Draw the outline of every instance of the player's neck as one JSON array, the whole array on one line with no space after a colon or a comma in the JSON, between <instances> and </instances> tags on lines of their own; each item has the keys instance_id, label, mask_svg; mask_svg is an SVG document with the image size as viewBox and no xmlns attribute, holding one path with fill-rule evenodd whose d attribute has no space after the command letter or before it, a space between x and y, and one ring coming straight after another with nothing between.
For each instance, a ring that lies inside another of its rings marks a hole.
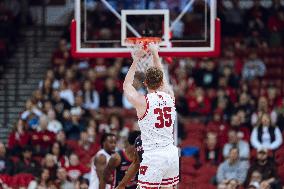
<instances>
[{"instance_id":1,"label":"player's neck","mask_svg":"<svg viewBox=\"0 0 284 189\"><path fill-rule=\"evenodd\" d=\"M159 90L155 90L149 89L148 90L149 95L150 93L154 93L158 91Z\"/></svg>"}]
</instances>

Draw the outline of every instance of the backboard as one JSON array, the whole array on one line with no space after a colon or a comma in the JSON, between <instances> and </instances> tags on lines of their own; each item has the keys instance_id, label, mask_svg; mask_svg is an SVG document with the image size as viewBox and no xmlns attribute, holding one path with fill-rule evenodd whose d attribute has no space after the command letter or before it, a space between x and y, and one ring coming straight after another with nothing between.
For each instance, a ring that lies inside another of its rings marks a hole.
<instances>
[{"instance_id":1,"label":"backboard","mask_svg":"<svg viewBox=\"0 0 284 189\"><path fill-rule=\"evenodd\" d=\"M220 21L216 16L216 0L75 0L75 18L72 22L71 27L71 45L72 55L77 58L90 57L130 57L130 51L125 42L126 37L139 37L143 36L160 37L162 41L159 54L163 56L179 57L183 56L192 57L207 57L218 56L220 52Z\"/></svg>"}]
</instances>

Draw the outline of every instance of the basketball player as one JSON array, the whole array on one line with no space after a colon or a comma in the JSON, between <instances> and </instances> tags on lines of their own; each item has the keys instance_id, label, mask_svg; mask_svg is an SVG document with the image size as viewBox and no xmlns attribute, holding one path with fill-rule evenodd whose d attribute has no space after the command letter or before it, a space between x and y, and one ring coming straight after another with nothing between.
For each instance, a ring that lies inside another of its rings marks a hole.
<instances>
[{"instance_id":1,"label":"basketball player","mask_svg":"<svg viewBox=\"0 0 284 189\"><path fill-rule=\"evenodd\" d=\"M145 84L149 93L145 96L138 93L133 86L133 82L138 60L141 57L133 57L134 59L132 64L126 76L123 86L124 92L128 100L136 109L138 118L138 122L141 132L142 145L144 152L142 156L142 161L140 164L138 180L138 185L142 188L150 188L171 189L175 187L179 181L179 165L178 150L176 146L174 146L173 131L173 127L176 116L174 97L174 93L166 80L163 71L163 67L160 61L157 48L153 45L149 45L149 49L152 54L154 67L147 68L145 75Z\"/></svg>"},{"instance_id":2,"label":"basketball player","mask_svg":"<svg viewBox=\"0 0 284 189\"><path fill-rule=\"evenodd\" d=\"M104 134L101 140L102 149L99 151L97 153L94 157L91 169L91 175L89 189L111 189L111 185L105 183L104 178L104 171L107 164L112 155L115 151L117 139L115 135L113 134Z\"/></svg>"},{"instance_id":3,"label":"basketball player","mask_svg":"<svg viewBox=\"0 0 284 189\"><path fill-rule=\"evenodd\" d=\"M142 155L144 151L143 150L141 136L138 136L135 141L135 150L133 155L133 159L132 163L127 171L125 175L119 184L115 189L125 189L125 188L129 182L130 182L133 177L135 177L139 169L140 165L140 164L142 161Z\"/></svg>"},{"instance_id":4,"label":"basketball player","mask_svg":"<svg viewBox=\"0 0 284 189\"><path fill-rule=\"evenodd\" d=\"M128 139L125 145L125 149L124 150L120 150L114 154L113 154L108 163L105 170L105 180L108 184L113 183L112 187L113 186L116 187L121 182L133 160L135 157L135 146L134 148L135 141L138 136L140 136L141 132L139 131L134 131L129 133ZM128 180L130 181L126 183L125 186L126 189L136 189L137 185L137 179L136 175L132 175L134 176ZM115 171L114 178L109 177Z\"/></svg>"}]
</instances>

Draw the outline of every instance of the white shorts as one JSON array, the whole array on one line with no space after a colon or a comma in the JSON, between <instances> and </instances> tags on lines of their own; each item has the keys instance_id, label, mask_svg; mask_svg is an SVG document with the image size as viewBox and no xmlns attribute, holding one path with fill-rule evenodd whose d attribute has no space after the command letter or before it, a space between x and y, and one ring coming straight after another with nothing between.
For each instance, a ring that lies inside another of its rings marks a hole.
<instances>
[{"instance_id":1,"label":"white shorts","mask_svg":"<svg viewBox=\"0 0 284 189\"><path fill-rule=\"evenodd\" d=\"M143 156L142 154L143 159L140 164L138 180L138 184L140 187L140 189L148 188L152 188L169 187L176 185L179 181L179 161L178 148L173 145L169 145L169 146L162 148L149 151L144 151Z\"/></svg>"}]
</instances>

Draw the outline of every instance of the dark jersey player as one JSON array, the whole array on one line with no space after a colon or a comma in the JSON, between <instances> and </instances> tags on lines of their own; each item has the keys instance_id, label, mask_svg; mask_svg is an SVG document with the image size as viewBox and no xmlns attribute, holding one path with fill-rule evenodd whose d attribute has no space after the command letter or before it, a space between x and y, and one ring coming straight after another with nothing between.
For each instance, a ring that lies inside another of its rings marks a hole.
<instances>
[{"instance_id":1,"label":"dark jersey player","mask_svg":"<svg viewBox=\"0 0 284 189\"><path fill-rule=\"evenodd\" d=\"M125 146L125 149L117 151L116 153L112 155L108 163L104 172L104 175L105 181L115 187L117 187L123 179L126 174L127 171L132 163L135 158L136 160L136 153L135 146L136 138L141 135L140 131L134 131L129 134L129 136ZM137 178L136 174L132 175L131 176L125 186L123 186L127 189L136 189L137 185ZM109 175L114 175L113 177Z\"/></svg>"},{"instance_id":2,"label":"dark jersey player","mask_svg":"<svg viewBox=\"0 0 284 189\"><path fill-rule=\"evenodd\" d=\"M136 138L134 146L135 148L133 156L133 160L127 171L125 175L121 181L115 189L125 189L128 187L126 187L127 185L135 175L137 175L138 170L139 170L140 164L142 161L142 155L144 151L142 145L141 135L140 135ZM140 171L143 171L143 166L141 170Z\"/></svg>"}]
</instances>

